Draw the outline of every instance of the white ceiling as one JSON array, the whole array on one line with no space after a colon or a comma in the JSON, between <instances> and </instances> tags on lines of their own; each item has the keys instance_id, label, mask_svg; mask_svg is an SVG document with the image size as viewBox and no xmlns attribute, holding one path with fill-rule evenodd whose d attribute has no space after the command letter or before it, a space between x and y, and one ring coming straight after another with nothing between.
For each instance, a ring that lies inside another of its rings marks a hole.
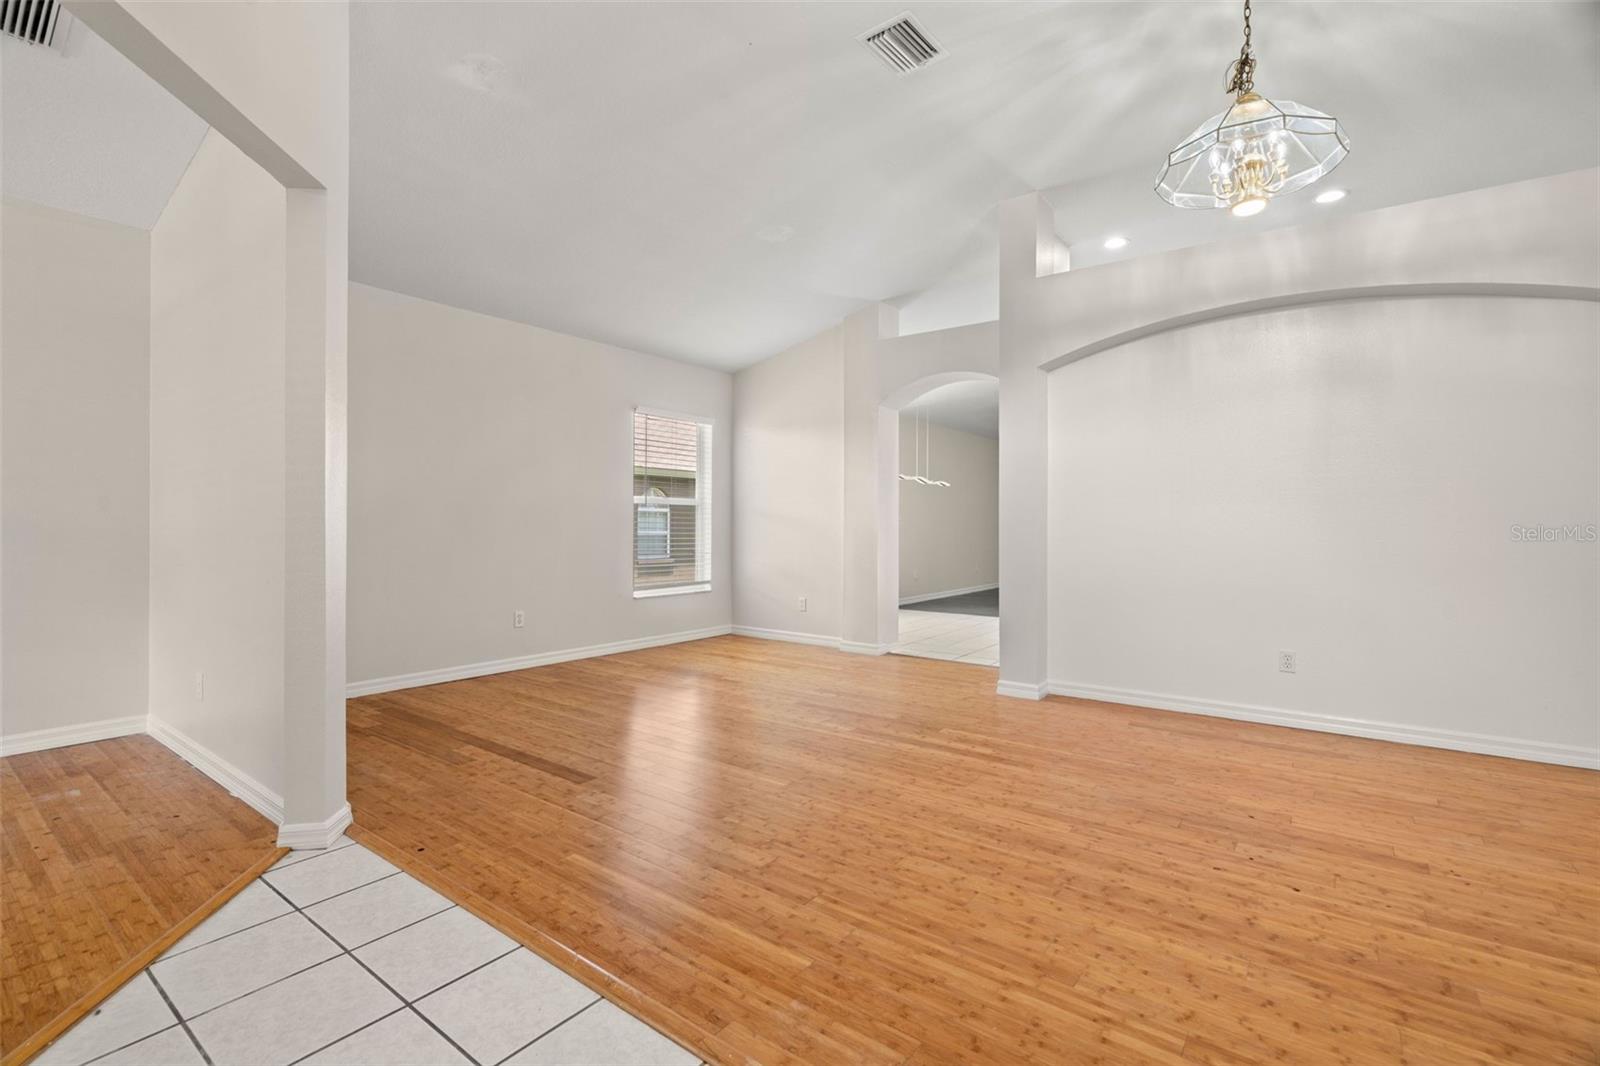
<instances>
[{"instance_id":1,"label":"white ceiling","mask_svg":"<svg viewBox=\"0 0 1600 1066\"><path fill-rule=\"evenodd\" d=\"M912 9L950 54L927 70L896 78L854 37L905 8L894 3L357 4L353 10L352 274L363 282L724 369L746 365L819 331L869 300L894 299L907 332L995 316L994 205L1002 198L1044 188L1079 267L1109 258L1099 244L1112 232L1130 236L1129 256L1300 221L1313 211L1305 194L1249 221L1167 207L1150 190L1163 153L1223 103L1223 69L1239 47L1236 3L914 3ZM1353 140L1353 156L1334 177L1352 196L1323 216L1600 164L1600 7L1592 3L1268 3L1254 10L1259 88L1339 115Z\"/></svg>"},{"instance_id":2,"label":"white ceiling","mask_svg":"<svg viewBox=\"0 0 1600 1066\"><path fill-rule=\"evenodd\" d=\"M998 382L993 380L974 380L951 383L931 390L901 412L902 419L916 418L991 439L999 439L999 409Z\"/></svg>"},{"instance_id":3,"label":"white ceiling","mask_svg":"<svg viewBox=\"0 0 1600 1066\"><path fill-rule=\"evenodd\" d=\"M154 226L204 135L208 126L154 81L75 19L63 14L54 47L33 46L9 37L0 38L0 127L4 134L0 182L5 194L79 214L144 229Z\"/></svg>"},{"instance_id":4,"label":"white ceiling","mask_svg":"<svg viewBox=\"0 0 1600 1066\"><path fill-rule=\"evenodd\" d=\"M351 273L359 280L471 309L717 367L741 367L815 333L872 299L896 302L905 333L995 317L995 203L1034 188L1045 189L1077 266L1600 163L1600 3L1258 3L1254 16L1259 88L1338 114L1353 140L1353 155L1328 181L1352 190L1344 203L1322 209L1302 193L1249 220L1169 208L1150 191L1163 152L1223 103L1222 71L1239 46L1235 3L914 3L911 8L950 54L927 70L896 78L854 37L906 8L895 3L463 3L353 4ZM3 41L4 192L146 229L155 222L204 133L203 123L78 23L64 55ZM1132 240L1119 254L1100 247L1115 232Z\"/></svg>"}]
</instances>

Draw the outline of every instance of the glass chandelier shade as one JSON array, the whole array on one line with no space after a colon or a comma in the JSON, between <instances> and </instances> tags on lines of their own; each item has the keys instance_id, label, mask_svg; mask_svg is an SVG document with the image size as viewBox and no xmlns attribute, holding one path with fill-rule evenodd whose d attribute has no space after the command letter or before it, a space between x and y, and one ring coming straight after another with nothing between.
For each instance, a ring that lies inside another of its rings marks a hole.
<instances>
[{"instance_id":1,"label":"glass chandelier shade","mask_svg":"<svg viewBox=\"0 0 1600 1066\"><path fill-rule=\"evenodd\" d=\"M1235 97L1230 107L1206 120L1169 153L1156 185L1157 194L1178 208L1226 209L1243 218L1261 212L1272 198L1304 188L1331 172L1349 154L1349 142L1336 117L1291 101L1273 101L1254 92L1253 81L1256 61L1251 44L1251 0L1244 0L1244 40L1238 57L1229 67L1226 91Z\"/></svg>"},{"instance_id":2,"label":"glass chandelier shade","mask_svg":"<svg viewBox=\"0 0 1600 1066\"><path fill-rule=\"evenodd\" d=\"M1247 91L1227 109L1207 119L1168 156L1155 190L1164 200L1180 208L1228 209L1241 216L1258 213L1272 197L1307 187L1333 170L1349 154L1349 140L1335 117L1291 101L1274 101Z\"/></svg>"}]
</instances>

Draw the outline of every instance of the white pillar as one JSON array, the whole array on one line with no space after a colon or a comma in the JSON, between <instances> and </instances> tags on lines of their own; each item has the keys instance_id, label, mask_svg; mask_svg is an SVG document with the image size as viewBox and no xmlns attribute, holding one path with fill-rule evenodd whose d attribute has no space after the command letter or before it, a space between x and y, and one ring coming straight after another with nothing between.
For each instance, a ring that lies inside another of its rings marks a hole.
<instances>
[{"instance_id":1,"label":"white pillar","mask_svg":"<svg viewBox=\"0 0 1600 1066\"><path fill-rule=\"evenodd\" d=\"M285 514L284 665L284 820L279 833L279 845L303 848L326 847L351 822L345 789L346 354L345 230L342 211L325 189L290 189L286 191Z\"/></svg>"},{"instance_id":2,"label":"white pillar","mask_svg":"<svg viewBox=\"0 0 1600 1066\"><path fill-rule=\"evenodd\" d=\"M1039 193L1030 193L1000 204L1000 387L999 478L1000 675L998 693L1037 700L1045 694L1048 664L1047 591L1047 380L1037 364L1045 357L1038 349L1044 331L1037 308L1037 277L1065 269L1065 249L1055 235L1051 208Z\"/></svg>"},{"instance_id":3,"label":"white pillar","mask_svg":"<svg viewBox=\"0 0 1600 1066\"><path fill-rule=\"evenodd\" d=\"M893 476L894 454L884 455L884 417L879 397L878 344L881 337L898 335L897 309L878 303L849 316L841 325L843 364L843 529L841 648L855 653L882 654L894 640L893 624L886 625L882 591L888 578L884 574L883 478Z\"/></svg>"}]
</instances>

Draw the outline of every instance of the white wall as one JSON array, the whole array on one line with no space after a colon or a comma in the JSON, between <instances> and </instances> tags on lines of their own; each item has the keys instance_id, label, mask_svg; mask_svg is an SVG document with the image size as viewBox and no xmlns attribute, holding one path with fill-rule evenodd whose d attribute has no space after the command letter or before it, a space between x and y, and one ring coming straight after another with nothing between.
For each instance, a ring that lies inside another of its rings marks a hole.
<instances>
[{"instance_id":1,"label":"white wall","mask_svg":"<svg viewBox=\"0 0 1600 1066\"><path fill-rule=\"evenodd\" d=\"M7 753L29 745L19 734L55 731L33 743L142 730L147 696L149 242L146 232L9 199L2 204L3 368L3 432L0 513L3 517L3 744Z\"/></svg>"},{"instance_id":2,"label":"white wall","mask_svg":"<svg viewBox=\"0 0 1600 1066\"><path fill-rule=\"evenodd\" d=\"M934 423L917 426L914 408L900 413L900 470L911 472L918 447L929 453L929 477L951 482L950 487L931 487L912 482L897 482L899 498L899 600L998 584L998 441Z\"/></svg>"},{"instance_id":3,"label":"white wall","mask_svg":"<svg viewBox=\"0 0 1600 1066\"><path fill-rule=\"evenodd\" d=\"M1067 366L1050 376L1050 675L1053 683L1136 702L1149 697L1221 711L1277 715L1289 725L1353 719L1401 738L1445 744L1467 733L1500 738L1507 753L1570 757L1597 748L1597 550L1594 542L1519 543L1512 526L1586 524L1597 521L1600 306L1585 302L1480 297L1347 302L1232 318L1149 337ZM1297 673L1278 672L1278 651L1297 652Z\"/></svg>"},{"instance_id":4,"label":"white wall","mask_svg":"<svg viewBox=\"0 0 1600 1066\"><path fill-rule=\"evenodd\" d=\"M732 616L731 497L732 380L730 375L359 285L350 287L350 520L349 670L352 684L728 626ZM631 413L636 404L714 419L712 592L634 600L631 589ZM527 626L513 629L512 614L524 609Z\"/></svg>"},{"instance_id":5,"label":"white wall","mask_svg":"<svg viewBox=\"0 0 1600 1066\"><path fill-rule=\"evenodd\" d=\"M843 440L842 341L837 327L734 375L734 623L740 627L837 640L841 630L842 561L842 458ZM804 613L797 607L800 596L808 600Z\"/></svg>"},{"instance_id":6,"label":"white wall","mask_svg":"<svg viewBox=\"0 0 1600 1066\"><path fill-rule=\"evenodd\" d=\"M283 786L285 507L285 198L284 188L213 130L207 136L150 237L150 715L281 797ZM204 674L203 692L195 692L195 673Z\"/></svg>"}]
</instances>

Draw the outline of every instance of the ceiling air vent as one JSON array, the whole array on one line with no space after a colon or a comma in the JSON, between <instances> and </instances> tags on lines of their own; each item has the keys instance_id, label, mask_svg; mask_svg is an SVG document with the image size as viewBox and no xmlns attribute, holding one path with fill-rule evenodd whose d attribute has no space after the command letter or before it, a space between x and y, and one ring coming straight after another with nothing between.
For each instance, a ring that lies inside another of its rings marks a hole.
<instances>
[{"instance_id":1,"label":"ceiling air vent","mask_svg":"<svg viewBox=\"0 0 1600 1066\"><path fill-rule=\"evenodd\" d=\"M0 0L0 32L33 44L50 46L55 38L60 20L65 17L59 0Z\"/></svg>"},{"instance_id":2,"label":"ceiling air vent","mask_svg":"<svg viewBox=\"0 0 1600 1066\"><path fill-rule=\"evenodd\" d=\"M858 39L898 74L905 75L920 69L944 57L946 53L921 26L910 13L906 12L886 23L862 34Z\"/></svg>"}]
</instances>

